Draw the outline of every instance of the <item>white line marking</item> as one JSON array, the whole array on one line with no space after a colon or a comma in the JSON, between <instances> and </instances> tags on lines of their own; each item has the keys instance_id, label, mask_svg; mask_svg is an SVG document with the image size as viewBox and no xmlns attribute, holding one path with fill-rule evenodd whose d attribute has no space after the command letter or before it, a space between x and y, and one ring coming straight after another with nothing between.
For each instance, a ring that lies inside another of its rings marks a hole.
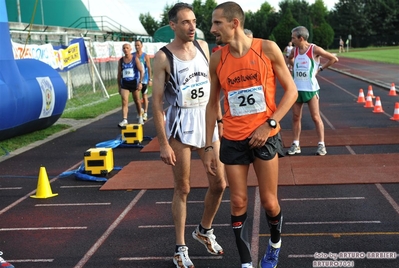
<instances>
[{"instance_id":1,"label":"white line marking","mask_svg":"<svg viewBox=\"0 0 399 268\"><path fill-rule=\"evenodd\" d=\"M285 222L286 225L314 225L331 224L379 224L382 222L380 221L329 221L325 222Z\"/></svg>"},{"instance_id":2,"label":"white line marking","mask_svg":"<svg viewBox=\"0 0 399 268\"><path fill-rule=\"evenodd\" d=\"M289 198L281 199L281 201L316 201L333 200L362 200L366 198L364 197L331 197L329 198Z\"/></svg>"},{"instance_id":3,"label":"white line marking","mask_svg":"<svg viewBox=\"0 0 399 268\"><path fill-rule=\"evenodd\" d=\"M23 188L21 187L2 187L4 188L0 188L0 190L18 190Z\"/></svg>"},{"instance_id":4,"label":"white line marking","mask_svg":"<svg viewBox=\"0 0 399 268\"><path fill-rule=\"evenodd\" d=\"M63 204L36 204L35 207L44 207L61 206L98 206L111 205L111 203L67 203Z\"/></svg>"},{"instance_id":5,"label":"white line marking","mask_svg":"<svg viewBox=\"0 0 399 268\"><path fill-rule=\"evenodd\" d=\"M83 267L101 246L113 231L121 222L124 218L136 204L144 194L147 190L141 190L137 195L125 209L118 217L110 226L105 232L89 250L78 263L74 268L78 268Z\"/></svg>"},{"instance_id":6,"label":"white line marking","mask_svg":"<svg viewBox=\"0 0 399 268\"><path fill-rule=\"evenodd\" d=\"M314 258L314 255L312 254L304 254L300 255L302 254L294 255L296 254L292 254L287 256L289 257L287 258Z\"/></svg>"},{"instance_id":7,"label":"white line marking","mask_svg":"<svg viewBox=\"0 0 399 268\"><path fill-rule=\"evenodd\" d=\"M138 228L173 228L176 226L172 225L140 225L142 226L138 226ZM212 224L213 227L226 227L232 226L229 224ZM198 225L197 223L196 225L194 224L190 225L186 224L185 227L197 227Z\"/></svg>"},{"instance_id":8,"label":"white line marking","mask_svg":"<svg viewBox=\"0 0 399 268\"><path fill-rule=\"evenodd\" d=\"M6 212L12 208L13 208L26 199L32 195L36 193L36 189L32 191L19 199L8 206L1 210L0 211L0 215L1 215ZM80 161L80 162L76 164L67 170L67 171L72 170L79 166L81 166L80 165L82 161ZM49 181L50 184L58 179L58 176Z\"/></svg>"},{"instance_id":9,"label":"white line marking","mask_svg":"<svg viewBox=\"0 0 399 268\"><path fill-rule=\"evenodd\" d=\"M395 201L384 188L381 184L377 183L378 184L375 184L377 188L383 195L392 206L397 213L399 214L399 206Z\"/></svg>"},{"instance_id":10,"label":"white line marking","mask_svg":"<svg viewBox=\"0 0 399 268\"><path fill-rule=\"evenodd\" d=\"M155 260L159 260L166 261L171 260L174 258L173 257L166 257L122 257L118 259L121 261L142 261ZM221 256L190 256L190 259L195 259L212 260L216 260L224 258Z\"/></svg>"},{"instance_id":11,"label":"white line marking","mask_svg":"<svg viewBox=\"0 0 399 268\"><path fill-rule=\"evenodd\" d=\"M257 264L258 262L259 243L259 239L260 223L261 209L259 191L259 187L256 187L255 190L254 210L253 223L252 233L251 248L251 255L253 258L252 263Z\"/></svg>"},{"instance_id":12,"label":"white line marking","mask_svg":"<svg viewBox=\"0 0 399 268\"><path fill-rule=\"evenodd\" d=\"M99 188L103 185L77 185L75 186L60 186L60 188Z\"/></svg>"},{"instance_id":13,"label":"white line marking","mask_svg":"<svg viewBox=\"0 0 399 268\"><path fill-rule=\"evenodd\" d=\"M76 230L87 229L86 225L81 227L39 227L21 228L0 228L0 232L5 231L34 231L51 230Z\"/></svg>"},{"instance_id":14,"label":"white line marking","mask_svg":"<svg viewBox=\"0 0 399 268\"><path fill-rule=\"evenodd\" d=\"M158 201L160 202L156 202L155 204L160 205L168 204L168 205L173 203L170 201ZM204 201L187 201L188 204L191 204L204 203ZM229 200L223 200L220 202L224 203L228 203L231 201Z\"/></svg>"},{"instance_id":15,"label":"white line marking","mask_svg":"<svg viewBox=\"0 0 399 268\"><path fill-rule=\"evenodd\" d=\"M36 263L40 262L44 262L49 263L47 262L52 262L55 260L53 259L25 259L15 260L11 260L7 259L7 262L12 263L32 263L32 262Z\"/></svg>"}]
</instances>

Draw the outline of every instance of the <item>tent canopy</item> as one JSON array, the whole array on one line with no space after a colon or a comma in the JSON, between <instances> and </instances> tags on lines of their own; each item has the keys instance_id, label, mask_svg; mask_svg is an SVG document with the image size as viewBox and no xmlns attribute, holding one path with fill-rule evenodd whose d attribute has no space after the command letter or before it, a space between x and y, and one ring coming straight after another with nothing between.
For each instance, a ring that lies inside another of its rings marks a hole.
<instances>
[{"instance_id":1,"label":"tent canopy","mask_svg":"<svg viewBox=\"0 0 399 268\"><path fill-rule=\"evenodd\" d=\"M160 27L154 34L153 38L154 42L165 42L169 43L169 42L173 41L174 37L174 33L172 29L171 29L169 25L165 25L167 26ZM205 40L203 31L199 30L201 29L196 29L195 39Z\"/></svg>"}]
</instances>

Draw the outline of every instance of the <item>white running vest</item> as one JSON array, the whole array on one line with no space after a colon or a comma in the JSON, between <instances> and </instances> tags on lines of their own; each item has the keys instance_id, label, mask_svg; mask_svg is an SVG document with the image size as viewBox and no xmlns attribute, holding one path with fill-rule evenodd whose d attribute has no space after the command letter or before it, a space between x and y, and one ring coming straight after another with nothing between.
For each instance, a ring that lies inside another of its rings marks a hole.
<instances>
[{"instance_id":1,"label":"white running vest","mask_svg":"<svg viewBox=\"0 0 399 268\"><path fill-rule=\"evenodd\" d=\"M313 54L314 44L310 44L308 50L303 54L299 54L299 48L297 47L294 48L294 66L293 75L294 81L297 87L298 91L305 91L312 92L316 91L320 89L318 82L316 78L316 74L319 66L319 61L314 60Z\"/></svg>"}]
</instances>

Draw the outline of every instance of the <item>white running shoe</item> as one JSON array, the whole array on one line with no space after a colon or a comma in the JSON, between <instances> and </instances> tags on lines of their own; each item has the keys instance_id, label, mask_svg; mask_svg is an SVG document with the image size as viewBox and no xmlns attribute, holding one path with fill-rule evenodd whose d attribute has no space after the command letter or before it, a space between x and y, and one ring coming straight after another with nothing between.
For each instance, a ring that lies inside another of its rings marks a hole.
<instances>
[{"instance_id":1,"label":"white running shoe","mask_svg":"<svg viewBox=\"0 0 399 268\"><path fill-rule=\"evenodd\" d=\"M288 148L287 154L292 155L299 154L301 153L301 149L299 145L298 147L295 143L293 143L290 148L289 150Z\"/></svg>"},{"instance_id":2,"label":"white running shoe","mask_svg":"<svg viewBox=\"0 0 399 268\"><path fill-rule=\"evenodd\" d=\"M188 255L188 247L186 246L181 246L178 248L178 252L175 253L173 258L173 262L176 266L176 268L194 268L194 265L190 259Z\"/></svg>"},{"instance_id":3,"label":"white running shoe","mask_svg":"<svg viewBox=\"0 0 399 268\"><path fill-rule=\"evenodd\" d=\"M128 123L127 119L124 119L117 125L122 128L123 127L127 125Z\"/></svg>"},{"instance_id":4,"label":"white running shoe","mask_svg":"<svg viewBox=\"0 0 399 268\"><path fill-rule=\"evenodd\" d=\"M143 115L143 120L146 121L147 121L148 117L146 112L144 112Z\"/></svg>"},{"instance_id":5,"label":"white running shoe","mask_svg":"<svg viewBox=\"0 0 399 268\"><path fill-rule=\"evenodd\" d=\"M138 120L138 124L139 124L143 125L144 123L143 118L141 115Z\"/></svg>"},{"instance_id":6,"label":"white running shoe","mask_svg":"<svg viewBox=\"0 0 399 268\"><path fill-rule=\"evenodd\" d=\"M213 234L214 230L212 229L210 230L205 234L200 233L198 225L197 228L193 231L192 235L194 239L198 241L204 245L209 253L213 255L221 255L224 253L222 248L216 241L216 236Z\"/></svg>"}]
</instances>

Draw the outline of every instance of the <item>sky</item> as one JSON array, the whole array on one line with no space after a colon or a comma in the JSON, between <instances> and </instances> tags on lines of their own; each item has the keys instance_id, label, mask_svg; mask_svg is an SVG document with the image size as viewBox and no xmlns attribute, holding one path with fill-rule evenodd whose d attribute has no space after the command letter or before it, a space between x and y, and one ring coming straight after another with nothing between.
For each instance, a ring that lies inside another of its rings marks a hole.
<instances>
[{"instance_id":1,"label":"sky","mask_svg":"<svg viewBox=\"0 0 399 268\"><path fill-rule=\"evenodd\" d=\"M160 17L166 4L171 5L177 2L177 0L143 0L139 1L133 0L124 0L134 10L137 15L142 14L149 12L151 16L155 18L155 20L160 21ZM265 1L259 0L233 0L237 3L242 7L244 11L250 11L256 12L260 7L260 5L266 1L271 5L277 10L279 8L278 3L282 0L265 0ZM339 0L324 0L325 5L326 5L328 10L331 10L338 1ZM313 4L315 0L307 0L308 4ZM216 0L218 4L224 2L224 0ZM188 0L187 3L192 3L192 0Z\"/></svg>"}]
</instances>

